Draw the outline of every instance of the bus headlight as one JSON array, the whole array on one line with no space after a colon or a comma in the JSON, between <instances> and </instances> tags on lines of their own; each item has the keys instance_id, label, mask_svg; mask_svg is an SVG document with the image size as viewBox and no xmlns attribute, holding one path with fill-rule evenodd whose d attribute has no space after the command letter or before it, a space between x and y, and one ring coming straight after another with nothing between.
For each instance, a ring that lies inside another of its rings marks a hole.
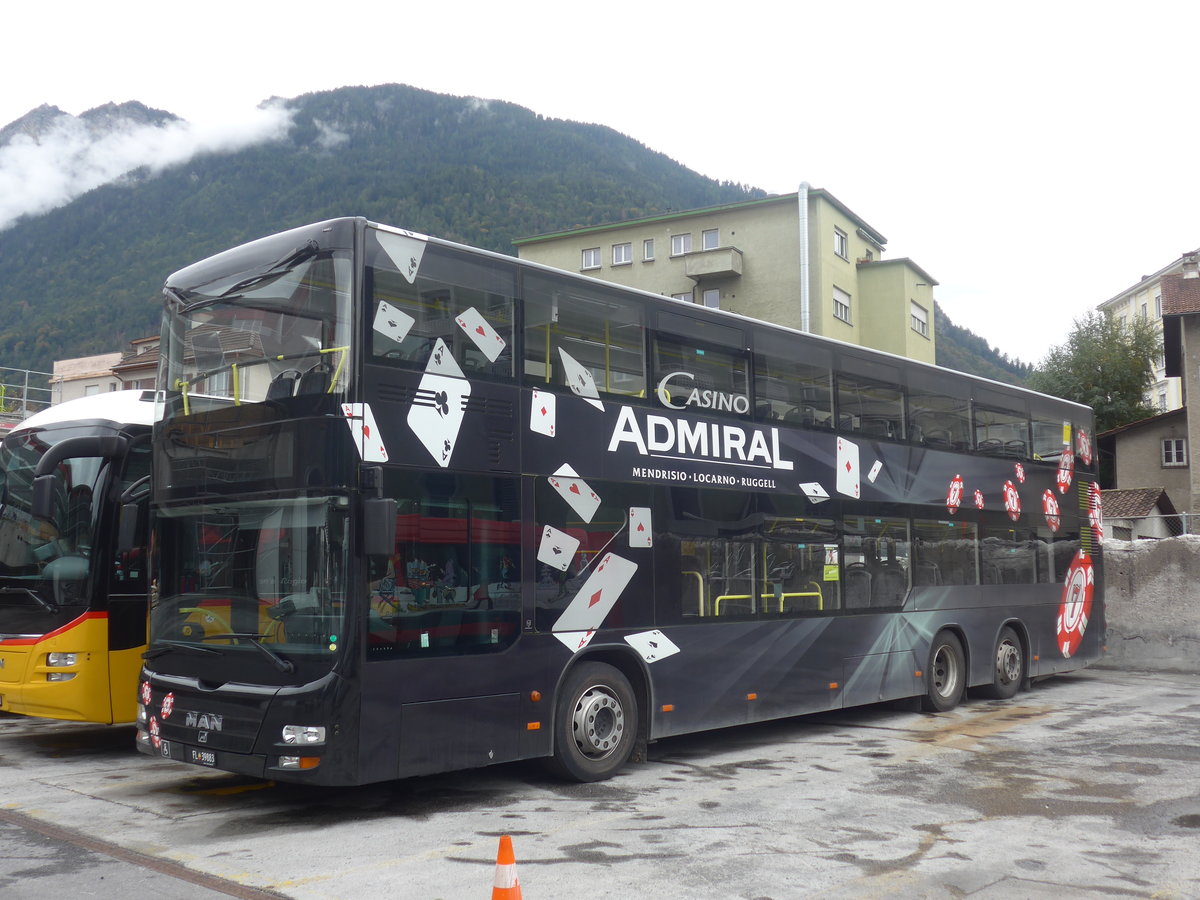
<instances>
[{"instance_id":1,"label":"bus headlight","mask_svg":"<svg viewBox=\"0 0 1200 900\"><path fill-rule=\"evenodd\" d=\"M320 757L311 757L281 756L279 759L279 768L284 769L299 769L303 770L316 768L320 762Z\"/></svg>"},{"instance_id":2,"label":"bus headlight","mask_svg":"<svg viewBox=\"0 0 1200 900\"><path fill-rule=\"evenodd\" d=\"M293 744L316 745L325 743L326 730L324 726L309 726L285 725L282 730L282 739L285 744Z\"/></svg>"},{"instance_id":3,"label":"bus headlight","mask_svg":"<svg viewBox=\"0 0 1200 900\"><path fill-rule=\"evenodd\" d=\"M47 674L47 681L52 682L64 682L69 681L75 678L77 673L71 672L52 672Z\"/></svg>"},{"instance_id":4,"label":"bus headlight","mask_svg":"<svg viewBox=\"0 0 1200 900\"><path fill-rule=\"evenodd\" d=\"M46 663L48 667L52 667L59 668L75 666L78 660L78 656L76 653L60 652L51 652L47 654Z\"/></svg>"}]
</instances>

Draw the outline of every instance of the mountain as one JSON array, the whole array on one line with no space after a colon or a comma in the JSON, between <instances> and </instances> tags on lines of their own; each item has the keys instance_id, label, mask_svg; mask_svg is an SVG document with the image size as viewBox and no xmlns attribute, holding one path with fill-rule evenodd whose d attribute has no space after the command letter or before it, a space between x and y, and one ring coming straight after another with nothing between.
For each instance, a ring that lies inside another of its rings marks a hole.
<instances>
[{"instance_id":1,"label":"mountain","mask_svg":"<svg viewBox=\"0 0 1200 900\"><path fill-rule=\"evenodd\" d=\"M1010 358L998 349L991 347L987 340L967 329L956 325L946 317L940 306L935 303L935 326L937 338L936 362L940 366L979 375L997 381L1022 386L1034 366Z\"/></svg>"},{"instance_id":2,"label":"mountain","mask_svg":"<svg viewBox=\"0 0 1200 900\"><path fill-rule=\"evenodd\" d=\"M109 352L158 329L163 279L171 272L221 249L296 225L342 215L356 215L508 254L513 238L766 196L764 191L708 179L610 128L543 117L511 103L441 95L402 85L344 88L264 103L256 130L243 135L204 136L171 114L135 103L109 104L74 117L45 105L0 130L0 170L9 154L31 150L57 152L61 166L102 171L106 182L98 186L76 181L48 186L64 197L58 206L5 207L0 205L0 365L49 371L54 359ZM969 346L958 347L953 328L939 311L939 363L999 378L1005 370L986 342L965 331Z\"/></svg>"}]
</instances>

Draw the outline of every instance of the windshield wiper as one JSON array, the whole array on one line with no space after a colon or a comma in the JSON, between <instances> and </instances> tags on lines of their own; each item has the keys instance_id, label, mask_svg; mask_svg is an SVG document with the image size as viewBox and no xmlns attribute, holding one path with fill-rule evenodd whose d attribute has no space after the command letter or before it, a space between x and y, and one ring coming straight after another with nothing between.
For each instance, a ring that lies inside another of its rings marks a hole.
<instances>
[{"instance_id":1,"label":"windshield wiper","mask_svg":"<svg viewBox=\"0 0 1200 900\"><path fill-rule=\"evenodd\" d=\"M220 294L217 299L224 299L243 293L251 288L264 285L285 275L294 269L301 263L306 261L321 252L319 246L315 241L310 240L285 257L276 262L263 272L240 281Z\"/></svg>"},{"instance_id":2,"label":"windshield wiper","mask_svg":"<svg viewBox=\"0 0 1200 900\"><path fill-rule=\"evenodd\" d=\"M289 674L295 671L295 666L291 661L284 658L261 642L265 634L241 633L218 633L204 636L201 640L233 639L242 639L248 641L263 653L270 658L275 667L282 673Z\"/></svg>"},{"instance_id":3,"label":"windshield wiper","mask_svg":"<svg viewBox=\"0 0 1200 900\"><path fill-rule=\"evenodd\" d=\"M184 650L204 654L222 654L221 649L207 647L197 644L180 641L158 641L154 643L162 645L146 651L142 655L143 660L151 660L174 650Z\"/></svg>"},{"instance_id":4,"label":"windshield wiper","mask_svg":"<svg viewBox=\"0 0 1200 900\"><path fill-rule=\"evenodd\" d=\"M22 593L27 595L39 606L45 611L51 613L59 612L60 607L37 592L27 588L7 588L2 591L3 594L21 595Z\"/></svg>"}]
</instances>

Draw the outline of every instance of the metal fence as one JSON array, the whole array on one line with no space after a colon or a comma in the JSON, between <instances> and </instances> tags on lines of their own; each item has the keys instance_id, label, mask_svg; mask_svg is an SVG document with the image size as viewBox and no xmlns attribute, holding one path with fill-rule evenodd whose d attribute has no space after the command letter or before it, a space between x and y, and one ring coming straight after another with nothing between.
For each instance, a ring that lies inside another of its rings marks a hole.
<instances>
[{"instance_id":1,"label":"metal fence","mask_svg":"<svg viewBox=\"0 0 1200 900\"><path fill-rule=\"evenodd\" d=\"M52 404L53 394L49 385L51 373L0 366L0 421L10 424L19 423L33 414L47 408Z\"/></svg>"}]
</instances>

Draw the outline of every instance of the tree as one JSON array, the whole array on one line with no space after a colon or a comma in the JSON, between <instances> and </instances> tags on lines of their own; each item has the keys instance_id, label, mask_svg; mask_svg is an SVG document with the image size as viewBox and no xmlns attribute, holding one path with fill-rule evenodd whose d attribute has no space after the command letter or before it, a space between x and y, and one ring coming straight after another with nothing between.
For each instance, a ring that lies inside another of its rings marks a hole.
<instances>
[{"instance_id":1,"label":"tree","mask_svg":"<svg viewBox=\"0 0 1200 900\"><path fill-rule=\"evenodd\" d=\"M1146 394L1154 382L1152 359L1161 352L1161 341L1156 330L1149 322L1135 317L1132 324L1125 324L1103 314L1092 312L1075 321L1066 343L1053 348L1029 376L1027 384L1031 389L1088 405L1095 410L1097 431L1101 432L1155 415L1158 411L1146 402Z\"/></svg>"}]
</instances>

